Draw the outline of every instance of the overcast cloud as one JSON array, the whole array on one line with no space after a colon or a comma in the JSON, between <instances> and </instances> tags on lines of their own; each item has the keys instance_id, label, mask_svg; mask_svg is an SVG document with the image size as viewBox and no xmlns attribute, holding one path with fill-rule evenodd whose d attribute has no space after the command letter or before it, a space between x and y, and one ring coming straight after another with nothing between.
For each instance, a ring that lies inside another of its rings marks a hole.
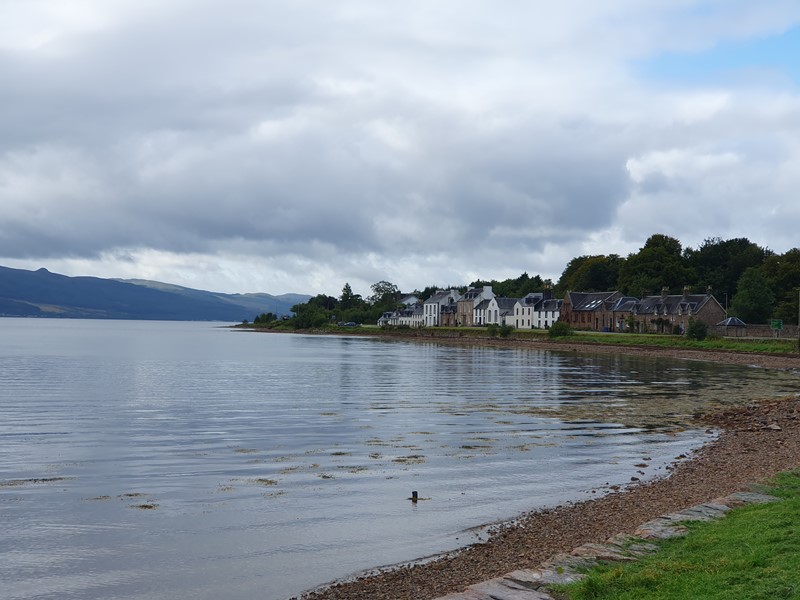
<instances>
[{"instance_id":1,"label":"overcast cloud","mask_svg":"<svg viewBox=\"0 0 800 600\"><path fill-rule=\"evenodd\" d=\"M708 237L745 237L781 253L796 246L800 213L800 76L786 48L800 50L800 5L794 0L737 1L633 0L539 2L462 0L433 2L198 0L3 0L0 9L0 264L80 275L147 278L220 291L339 293L345 282L364 295L372 282L387 279L404 289L537 273L556 280L569 259L582 254L635 252L652 232L667 233L694 247Z\"/></svg>"}]
</instances>

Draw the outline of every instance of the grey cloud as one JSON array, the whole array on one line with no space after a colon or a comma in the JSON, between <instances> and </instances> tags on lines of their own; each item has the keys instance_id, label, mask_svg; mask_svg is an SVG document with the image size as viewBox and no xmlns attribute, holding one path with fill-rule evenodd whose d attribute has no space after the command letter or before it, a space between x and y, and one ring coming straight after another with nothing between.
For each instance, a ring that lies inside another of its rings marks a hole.
<instances>
[{"instance_id":1,"label":"grey cloud","mask_svg":"<svg viewBox=\"0 0 800 600\"><path fill-rule=\"evenodd\" d=\"M114 23L110 29L66 36L42 51L0 50L0 132L0 256L22 258L68 256L94 258L145 248L175 254L281 253L318 262L332 273L345 264L366 279L409 256L420 262L457 255L460 265L426 265L424 273L468 272L473 266L505 261L513 250L517 269L535 273L547 248L580 248L599 232L616 230L647 236L648 203L657 197L682 204L704 203L709 219L724 209L717 173L687 168L676 175L655 164L635 182L625 164L672 151L740 155L744 167L723 172L738 187L757 190L768 178L759 148L772 147L769 164L790 164L799 154L785 132L797 130L798 96L787 92L783 110L755 114L765 91L714 90L729 95L718 111L694 109L693 90L657 90L626 75L626 42L636 57L668 47L664 23L674 24L683 11L664 1L646 9L622 2L576 11L576 3L543 11L518 1L500 11L486 3L421 3L389 7L372 3L268 3L239 0L224 6L217 2L178 2ZM762 27L770 31L781 18L794 19L796 11L776 1ZM721 37L747 34L747 26L720 23ZM782 197L788 188L777 186L771 192ZM688 224L675 221L676 236Z\"/></svg>"}]
</instances>

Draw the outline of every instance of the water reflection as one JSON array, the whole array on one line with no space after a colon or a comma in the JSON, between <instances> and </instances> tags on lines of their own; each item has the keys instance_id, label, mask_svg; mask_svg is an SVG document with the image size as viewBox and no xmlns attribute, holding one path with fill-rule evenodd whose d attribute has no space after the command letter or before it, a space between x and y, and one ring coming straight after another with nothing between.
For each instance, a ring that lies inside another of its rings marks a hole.
<instances>
[{"instance_id":1,"label":"water reflection","mask_svg":"<svg viewBox=\"0 0 800 600\"><path fill-rule=\"evenodd\" d=\"M709 439L704 432L683 429L690 414L716 404L794 392L796 378L785 374L684 361L386 341L372 339L244 334L193 324L0 320L4 342L0 349L0 494L0 574L6 598L123 598L282 598L353 571L450 549L472 540L459 532L542 505L590 497L592 491L661 474L670 460ZM413 489L429 499L413 507L407 499Z\"/></svg>"}]
</instances>

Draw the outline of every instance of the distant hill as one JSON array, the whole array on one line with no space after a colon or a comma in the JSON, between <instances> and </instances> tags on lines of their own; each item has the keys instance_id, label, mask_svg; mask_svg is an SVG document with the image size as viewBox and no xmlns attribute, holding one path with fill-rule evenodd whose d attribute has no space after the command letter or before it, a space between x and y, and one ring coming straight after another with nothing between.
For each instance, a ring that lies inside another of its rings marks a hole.
<instances>
[{"instance_id":1,"label":"distant hill","mask_svg":"<svg viewBox=\"0 0 800 600\"><path fill-rule=\"evenodd\" d=\"M291 306L308 300L310 295L290 294L275 296L266 293L246 294L226 294L193 289L154 281L105 279L92 277L69 277L49 272L46 268L33 271L0 267L0 316L123 319L240 321L251 320L260 313L271 312L279 316L291 313Z\"/></svg>"}]
</instances>

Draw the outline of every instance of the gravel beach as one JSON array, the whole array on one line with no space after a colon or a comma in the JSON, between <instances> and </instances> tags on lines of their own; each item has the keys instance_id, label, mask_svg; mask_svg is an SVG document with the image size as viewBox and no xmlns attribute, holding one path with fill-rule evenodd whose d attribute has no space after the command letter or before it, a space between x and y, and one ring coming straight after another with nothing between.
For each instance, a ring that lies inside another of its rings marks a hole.
<instances>
[{"instance_id":1,"label":"gravel beach","mask_svg":"<svg viewBox=\"0 0 800 600\"><path fill-rule=\"evenodd\" d=\"M698 451L688 460L680 460L671 466L669 477L640 484L592 500L525 514L511 524L496 529L486 543L478 544L431 562L395 568L304 594L301 598L311 600L425 600L460 591L468 586L518 569L533 568L559 552L567 552L587 542L600 542L617 533L632 533L636 526L653 518L744 489L779 472L800 466L800 382L798 378L798 396L780 400L742 399L743 405L721 413L696 415L697 425L720 430L719 438ZM800 369L800 357L794 356L608 346L504 340L464 341L468 343L539 348L562 351L628 353L747 365L773 369Z\"/></svg>"}]
</instances>

